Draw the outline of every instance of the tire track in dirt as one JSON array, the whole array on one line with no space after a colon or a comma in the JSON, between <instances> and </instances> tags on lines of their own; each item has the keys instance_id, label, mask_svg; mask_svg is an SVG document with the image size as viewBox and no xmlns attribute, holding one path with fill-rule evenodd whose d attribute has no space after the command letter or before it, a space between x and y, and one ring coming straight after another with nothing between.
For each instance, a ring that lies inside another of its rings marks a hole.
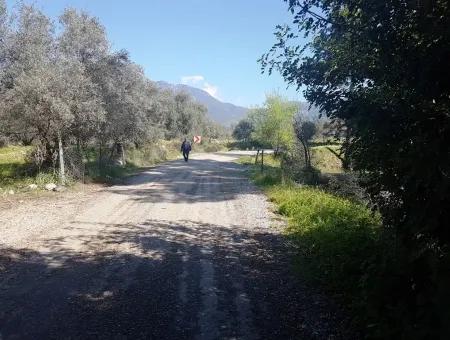
<instances>
[{"instance_id":1,"label":"tire track in dirt","mask_svg":"<svg viewBox=\"0 0 450 340\"><path fill-rule=\"evenodd\" d=\"M268 201L245 177L241 166L234 163L231 155L202 154L193 156L189 163L181 161L168 162L129 179L127 183L106 188L78 206L68 206L66 216L63 209L45 224L45 215L39 224L9 237L0 247L0 315L0 333L4 339L90 339L128 338L136 339L351 339L340 326L338 309L324 297L303 285L291 271L289 261L291 251L273 224ZM26 211L27 217L17 218L17 225L33 219L38 212Z\"/></svg>"}]
</instances>

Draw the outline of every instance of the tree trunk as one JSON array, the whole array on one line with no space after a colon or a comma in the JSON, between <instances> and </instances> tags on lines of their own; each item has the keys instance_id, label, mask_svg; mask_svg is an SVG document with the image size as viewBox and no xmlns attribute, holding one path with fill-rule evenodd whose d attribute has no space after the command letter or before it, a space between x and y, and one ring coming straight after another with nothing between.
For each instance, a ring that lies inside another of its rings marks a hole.
<instances>
[{"instance_id":1,"label":"tree trunk","mask_svg":"<svg viewBox=\"0 0 450 340\"><path fill-rule=\"evenodd\" d=\"M261 154L261 172L263 172L264 168L264 149L262 149Z\"/></svg>"},{"instance_id":2,"label":"tree trunk","mask_svg":"<svg viewBox=\"0 0 450 340\"><path fill-rule=\"evenodd\" d=\"M332 153L340 160L342 164L342 168L345 170L350 170L350 163L345 154L336 152L336 151L329 147L326 148Z\"/></svg>"},{"instance_id":3,"label":"tree trunk","mask_svg":"<svg viewBox=\"0 0 450 340\"><path fill-rule=\"evenodd\" d=\"M307 144L302 140L301 141L302 145L304 149L305 163L306 168L309 168L310 166L310 159L309 155L308 148Z\"/></svg>"},{"instance_id":4,"label":"tree trunk","mask_svg":"<svg viewBox=\"0 0 450 340\"><path fill-rule=\"evenodd\" d=\"M120 144L121 148L121 155L122 165L124 166L126 165L125 154L125 148L123 144L123 143Z\"/></svg>"},{"instance_id":5,"label":"tree trunk","mask_svg":"<svg viewBox=\"0 0 450 340\"><path fill-rule=\"evenodd\" d=\"M309 144L308 146L308 142L306 142L306 148L308 157L307 164L308 168L311 168L312 167L311 162L311 150Z\"/></svg>"},{"instance_id":6,"label":"tree trunk","mask_svg":"<svg viewBox=\"0 0 450 340\"><path fill-rule=\"evenodd\" d=\"M58 139L59 159L59 170L60 184L64 184L66 179L65 176L64 156L63 146L61 134L62 133L58 132Z\"/></svg>"},{"instance_id":7,"label":"tree trunk","mask_svg":"<svg viewBox=\"0 0 450 340\"><path fill-rule=\"evenodd\" d=\"M103 152L102 143L103 145L102 141L99 141L99 147L98 164L98 168L100 173L102 169L102 164Z\"/></svg>"},{"instance_id":8,"label":"tree trunk","mask_svg":"<svg viewBox=\"0 0 450 340\"><path fill-rule=\"evenodd\" d=\"M114 153L114 148L119 158L122 166L126 165L125 164L125 153L124 146L122 142L116 142L115 147L115 148L113 147L111 155L111 159Z\"/></svg>"}]
</instances>

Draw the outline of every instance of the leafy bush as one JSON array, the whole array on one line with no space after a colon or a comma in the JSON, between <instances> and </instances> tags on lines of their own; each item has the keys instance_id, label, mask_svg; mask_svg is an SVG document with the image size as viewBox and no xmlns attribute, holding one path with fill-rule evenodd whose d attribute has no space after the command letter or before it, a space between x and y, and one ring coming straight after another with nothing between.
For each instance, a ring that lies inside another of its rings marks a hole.
<instances>
[{"instance_id":1,"label":"leafy bush","mask_svg":"<svg viewBox=\"0 0 450 340\"><path fill-rule=\"evenodd\" d=\"M216 152L223 151L228 149L226 143L221 141L209 141L205 140L200 143L202 144L192 144L192 152Z\"/></svg>"}]
</instances>

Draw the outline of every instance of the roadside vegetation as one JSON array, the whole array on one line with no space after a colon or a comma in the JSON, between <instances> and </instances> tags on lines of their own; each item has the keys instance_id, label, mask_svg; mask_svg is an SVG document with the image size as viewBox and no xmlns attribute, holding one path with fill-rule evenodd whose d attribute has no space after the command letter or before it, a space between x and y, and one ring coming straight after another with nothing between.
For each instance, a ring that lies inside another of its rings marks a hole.
<instances>
[{"instance_id":1,"label":"roadside vegetation","mask_svg":"<svg viewBox=\"0 0 450 340\"><path fill-rule=\"evenodd\" d=\"M277 150L280 167L266 166L266 173L254 174L256 182L265 185L267 193L290 222L287 232L298 243L303 266L312 269L312 278L344 297L364 337L375 339L450 339L450 291L450 236L448 224L450 217L450 154L448 150L450 127L450 86L448 69L441 66L448 62L450 13L448 1L438 0L431 3L408 1L359 1L285 0L293 17L292 24L276 26L274 46L259 59L263 72L280 72L288 84L304 90L304 96L327 120L319 138L307 138L305 121L300 108L295 116L287 109L280 113L266 104L261 115L247 117L248 124L240 124L241 131L233 131L247 144L253 139L256 147L269 147ZM278 120L264 119L268 114L290 122L289 135L295 139L273 139L278 128L286 125ZM330 153L341 161L342 173L331 164ZM323 143L329 129L336 138L333 144ZM316 147L316 161L310 161ZM261 136L259 131L271 131ZM306 43L299 44L303 36Z\"/></svg>"},{"instance_id":2,"label":"roadside vegetation","mask_svg":"<svg viewBox=\"0 0 450 340\"><path fill-rule=\"evenodd\" d=\"M262 188L270 200L275 204L277 213L287 218L288 225L284 230L285 235L295 246L297 250L294 262L295 268L299 275L311 285L320 287L345 306L354 319L355 331L361 331L368 319L366 312L366 292L378 278L372 269L375 259L380 255L380 251L391 252L390 244L381 238L381 215L369 208L366 203L347 193L342 187L335 188L325 182L318 185L300 185L290 178L284 178L280 160L271 155L267 157L263 172L253 157L243 157L238 161L250 167L249 174L253 181ZM324 153L320 153L315 157L320 157Z\"/></svg>"},{"instance_id":3,"label":"roadside vegetation","mask_svg":"<svg viewBox=\"0 0 450 340\"><path fill-rule=\"evenodd\" d=\"M78 175L77 179L67 176L65 184L69 186L75 184L76 180L86 183L92 182L105 183L116 183L131 175L138 173L147 167L178 158L180 154L180 140L160 140L153 143L147 143L138 147L130 145L127 149L125 164L120 164L112 162L105 162L99 165L99 158L98 149L94 147L88 147L83 150L79 164L73 165ZM36 146L11 145L11 146L0 147L0 195L38 190L43 190L46 184L59 182L58 168L44 168L39 170L33 162L32 156ZM193 145L193 153L206 152L215 152L228 150L225 141L207 141ZM66 149L69 154L71 149Z\"/></svg>"},{"instance_id":4,"label":"roadside vegetation","mask_svg":"<svg viewBox=\"0 0 450 340\"><path fill-rule=\"evenodd\" d=\"M0 179L1 187L22 187L41 178L64 185L85 179L113 181L127 174L133 173L140 166L145 166L173 158L181 140L196 135L202 135L205 144L197 149L216 150L222 147L208 141L225 139L228 131L208 118L206 108L194 101L188 94L161 89L152 81L146 77L142 68L131 60L127 50L112 50L104 27L97 19L84 12L67 8L60 16L57 24L34 6L20 3L8 12L5 0L0 0L0 117L0 146L7 146L2 151Z\"/></svg>"}]
</instances>

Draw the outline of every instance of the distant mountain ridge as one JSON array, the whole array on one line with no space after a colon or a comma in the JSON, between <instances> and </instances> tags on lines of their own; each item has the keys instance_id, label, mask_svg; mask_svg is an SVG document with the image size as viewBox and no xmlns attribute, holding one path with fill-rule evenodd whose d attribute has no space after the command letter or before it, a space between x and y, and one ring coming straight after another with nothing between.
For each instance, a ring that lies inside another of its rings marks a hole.
<instances>
[{"instance_id":1,"label":"distant mountain ridge","mask_svg":"<svg viewBox=\"0 0 450 340\"><path fill-rule=\"evenodd\" d=\"M249 109L229 103L222 102L215 98L205 91L201 89L182 84L173 84L163 81L157 81L156 83L160 89L169 89L175 92L185 92L189 94L199 103L203 105L207 108L210 118L218 123L225 125L229 125L237 122L245 117Z\"/></svg>"},{"instance_id":2,"label":"distant mountain ridge","mask_svg":"<svg viewBox=\"0 0 450 340\"><path fill-rule=\"evenodd\" d=\"M199 103L203 105L207 108L210 118L216 122L226 126L236 123L247 116L249 109L229 103L225 103L215 98L205 91L201 89L182 84L173 84L163 81L157 81L156 83L159 88L164 89L169 89L175 92L185 92L189 94ZM294 103L298 104L302 115L308 120L315 121L319 118L320 111L314 106L310 108L307 102L294 101Z\"/></svg>"}]
</instances>

